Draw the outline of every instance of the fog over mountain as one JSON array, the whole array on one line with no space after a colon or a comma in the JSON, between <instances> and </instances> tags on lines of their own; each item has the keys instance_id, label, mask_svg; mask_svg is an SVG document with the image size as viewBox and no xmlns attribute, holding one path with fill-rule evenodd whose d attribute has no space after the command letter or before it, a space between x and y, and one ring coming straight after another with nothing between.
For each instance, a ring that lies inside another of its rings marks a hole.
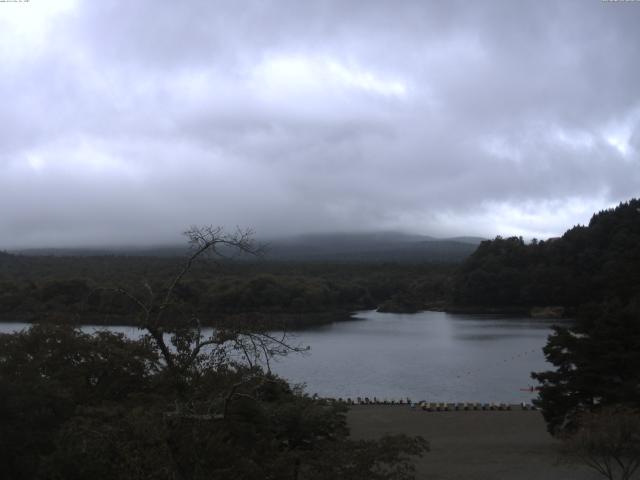
<instances>
[{"instance_id":1,"label":"fog over mountain","mask_svg":"<svg viewBox=\"0 0 640 480\"><path fill-rule=\"evenodd\" d=\"M298 235L268 239L256 238L256 244L261 253L257 256L239 253L234 249L219 248L221 255L235 261L247 260L252 262L289 261L333 262L342 263L393 262L416 263L424 262L449 263L462 261L472 253L483 239L475 237L461 237L442 239L398 232L364 232L356 234L346 233L331 233ZM187 245L174 245L114 246L101 246L78 248L29 248L11 250L11 254L35 256L74 256L78 257L99 256L173 257L186 255L190 251Z\"/></svg>"},{"instance_id":2,"label":"fog over mountain","mask_svg":"<svg viewBox=\"0 0 640 480\"><path fill-rule=\"evenodd\" d=\"M580 1L335 1L148 1L33 0L25 3L0 2L0 248L176 244L191 223L251 227L264 239L309 233L400 231L435 237L517 235L542 238L557 235L577 223L587 223L593 212L640 194L640 2Z\"/></svg>"}]
</instances>

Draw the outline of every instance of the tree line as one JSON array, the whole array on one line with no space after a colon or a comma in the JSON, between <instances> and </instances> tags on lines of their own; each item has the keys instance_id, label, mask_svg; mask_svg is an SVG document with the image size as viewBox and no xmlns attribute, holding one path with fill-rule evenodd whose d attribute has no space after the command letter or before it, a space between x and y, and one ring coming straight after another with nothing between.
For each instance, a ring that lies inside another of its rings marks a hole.
<instances>
[{"instance_id":1,"label":"tree line","mask_svg":"<svg viewBox=\"0 0 640 480\"><path fill-rule=\"evenodd\" d=\"M390 311L420 310L430 303L444 302L455 265L441 264L400 265L396 264L336 264L264 262L257 260L238 263L221 261L215 267L205 262L194 265L190 276L181 283L175 293L185 307L197 313L204 323L214 322L218 316L257 314L297 316L325 320L348 317L349 312L383 306ZM8 320L53 318L57 321L80 321L98 323L131 323L137 311L130 299L117 294L115 287L119 286L141 293L148 285L158 289L162 288L182 261L178 258L128 257L110 256L88 257L35 257L6 255L0 258L0 317Z\"/></svg>"},{"instance_id":2,"label":"tree line","mask_svg":"<svg viewBox=\"0 0 640 480\"><path fill-rule=\"evenodd\" d=\"M587 226L575 226L558 238L527 243L520 237L501 238L482 242L477 249L463 264L454 277L452 296L452 304L464 306L513 306L526 307L552 305L564 306L571 312L587 302L601 302L615 299L624 303L640 294L640 202L636 199L622 203L615 208L595 213Z\"/></svg>"}]
</instances>

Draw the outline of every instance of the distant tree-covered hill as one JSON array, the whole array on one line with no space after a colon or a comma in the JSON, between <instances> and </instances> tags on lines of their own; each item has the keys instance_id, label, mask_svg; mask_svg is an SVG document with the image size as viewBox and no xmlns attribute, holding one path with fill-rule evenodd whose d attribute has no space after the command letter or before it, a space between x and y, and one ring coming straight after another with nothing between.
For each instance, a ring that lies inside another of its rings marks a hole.
<instances>
[{"instance_id":1,"label":"distant tree-covered hill","mask_svg":"<svg viewBox=\"0 0 640 480\"><path fill-rule=\"evenodd\" d=\"M434 237L396 232L364 232L362 233L341 233L311 234L276 238L263 242L258 239L258 243L265 244L264 261L362 263L396 262L405 264L426 262L437 263L459 262L468 257L483 239L476 237L462 237L438 239ZM170 246L146 246L86 248L37 248L16 250L15 253L31 256L71 256L78 257L110 255L144 257L183 257L186 252L185 246L176 245ZM254 261L255 257L236 255L234 259Z\"/></svg>"},{"instance_id":2,"label":"distant tree-covered hill","mask_svg":"<svg viewBox=\"0 0 640 480\"><path fill-rule=\"evenodd\" d=\"M542 305L558 305L570 308L589 302L615 299L625 302L640 293L640 199L633 199L616 207L593 215L588 226L577 226L567 231L561 238L525 243L521 237L501 238L482 242L474 253L463 263L454 279L453 304L460 306L515 306L528 307Z\"/></svg>"},{"instance_id":3,"label":"distant tree-covered hill","mask_svg":"<svg viewBox=\"0 0 640 480\"><path fill-rule=\"evenodd\" d=\"M424 262L459 262L470 256L482 239L474 237L462 237L450 239L438 239L433 237L392 232L371 232L355 234L342 233L307 235L277 239L269 243L265 259L283 261L379 262L419 263Z\"/></svg>"}]
</instances>

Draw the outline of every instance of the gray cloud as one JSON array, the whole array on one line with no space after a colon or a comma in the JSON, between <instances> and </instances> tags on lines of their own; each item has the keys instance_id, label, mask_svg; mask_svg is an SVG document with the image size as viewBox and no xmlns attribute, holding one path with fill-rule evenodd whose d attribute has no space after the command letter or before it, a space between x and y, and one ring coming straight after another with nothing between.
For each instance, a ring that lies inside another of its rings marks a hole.
<instances>
[{"instance_id":1,"label":"gray cloud","mask_svg":"<svg viewBox=\"0 0 640 480\"><path fill-rule=\"evenodd\" d=\"M458 234L548 236L588 220L592 212L640 194L640 56L640 4L633 2L438 2L258 1L236 2L67 1L0 5L0 96L0 247L176 241L186 225L205 223L252 226L263 236L315 231L398 229L442 236Z\"/></svg>"}]
</instances>

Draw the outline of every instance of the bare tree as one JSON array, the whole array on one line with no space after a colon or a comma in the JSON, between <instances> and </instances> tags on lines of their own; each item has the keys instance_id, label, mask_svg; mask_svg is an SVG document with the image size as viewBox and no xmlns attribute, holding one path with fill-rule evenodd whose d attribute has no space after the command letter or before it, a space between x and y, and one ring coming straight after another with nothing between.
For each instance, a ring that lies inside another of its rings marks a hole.
<instances>
[{"instance_id":1,"label":"bare tree","mask_svg":"<svg viewBox=\"0 0 640 480\"><path fill-rule=\"evenodd\" d=\"M597 412L584 414L580 419L578 430L564 439L564 450L569 458L580 461L595 470L609 480L630 480L640 466L640 414L636 411L621 407L617 408L609 407Z\"/></svg>"},{"instance_id":2,"label":"bare tree","mask_svg":"<svg viewBox=\"0 0 640 480\"><path fill-rule=\"evenodd\" d=\"M129 288L117 287L116 291L128 297L139 309L138 327L146 331L156 345L169 371L179 376L189 374L206 350L208 358L218 358L220 363L228 362L230 352L237 352L251 368L261 361L270 373L269 359L275 355L286 355L287 353L306 350L297 346L292 346L287 340L286 332L276 335L262 329L254 324L250 326L240 321L220 321L208 337L203 335L199 315L195 312L184 312L178 297L177 292L182 282L192 269L197 261L206 258L216 260L232 257L239 254L258 256L262 255L262 247L255 243L252 230L237 229L234 233L226 233L222 227L207 226L203 227L193 226L184 233L188 239L190 250L184 263L165 288L154 289L148 281L144 282L145 295L135 294ZM166 338L166 334L170 334L170 344Z\"/></svg>"}]
</instances>

